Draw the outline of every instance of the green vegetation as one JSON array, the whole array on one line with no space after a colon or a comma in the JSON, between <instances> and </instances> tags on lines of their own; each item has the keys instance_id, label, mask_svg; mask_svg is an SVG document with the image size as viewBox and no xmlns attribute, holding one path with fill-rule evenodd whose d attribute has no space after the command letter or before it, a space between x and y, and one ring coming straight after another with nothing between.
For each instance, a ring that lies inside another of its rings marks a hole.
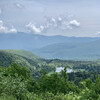
<instances>
[{"instance_id":1,"label":"green vegetation","mask_svg":"<svg viewBox=\"0 0 100 100\"><path fill-rule=\"evenodd\" d=\"M53 59L47 60L39 57L35 55L30 52L22 50L0 50L0 65L6 67L10 66L13 62L14 62L19 65L27 67L31 72L33 77L37 80L41 77L41 73L40 72L42 68L44 70L49 73L47 74L54 73L54 71L55 71L57 67L61 67L68 66L68 68L70 68L74 70L74 72L70 74L69 72L69 76L70 78L71 79L69 80L75 81L75 84L79 83L82 79L91 78L89 79L95 80L95 78L99 73L100 71L100 64L99 60L97 61L81 61L65 60ZM78 76L79 77L81 78L79 79L78 77L78 81L76 78ZM83 78L82 77L82 76L87 76ZM95 74L95 77L93 75L91 74ZM71 77L70 77L71 75L73 77ZM81 74L83 75L78 75ZM74 77L74 78L74 80L73 79L73 78ZM91 76L93 77L90 77Z\"/></svg>"},{"instance_id":2,"label":"green vegetation","mask_svg":"<svg viewBox=\"0 0 100 100\"><path fill-rule=\"evenodd\" d=\"M100 64L99 60L97 61L80 61L64 60L54 59L48 60L40 58L41 57L36 56L31 53L27 51L19 50L0 50L0 100L100 100L100 86ZM64 70L59 73L55 73L56 67L64 67ZM74 72L69 73L67 74L67 68L71 68Z\"/></svg>"},{"instance_id":3,"label":"green vegetation","mask_svg":"<svg viewBox=\"0 0 100 100\"><path fill-rule=\"evenodd\" d=\"M41 57L36 56L30 52L22 50L0 50L0 62L1 66L7 67L11 65L11 63L15 62L15 63L20 65L23 66L28 67L26 68L30 69L33 74L31 74L35 77L39 77L41 73L39 72L41 69L41 68L47 71L48 72L50 72L54 70L54 67L51 65L50 64L48 65L45 59L39 58Z\"/></svg>"},{"instance_id":4,"label":"green vegetation","mask_svg":"<svg viewBox=\"0 0 100 100\"><path fill-rule=\"evenodd\" d=\"M27 67L20 66L14 63L12 63L8 68L4 67L0 67L0 100L100 100L100 76L97 77L95 82L91 82L93 81L90 79L83 80L78 84L80 85L75 85L74 82L70 81L68 81L68 75L66 72L66 66L64 69L60 74L56 73L56 72L50 75L48 75L43 71L42 70L42 75L38 81L35 80L32 76L29 69L25 68Z\"/></svg>"}]
</instances>

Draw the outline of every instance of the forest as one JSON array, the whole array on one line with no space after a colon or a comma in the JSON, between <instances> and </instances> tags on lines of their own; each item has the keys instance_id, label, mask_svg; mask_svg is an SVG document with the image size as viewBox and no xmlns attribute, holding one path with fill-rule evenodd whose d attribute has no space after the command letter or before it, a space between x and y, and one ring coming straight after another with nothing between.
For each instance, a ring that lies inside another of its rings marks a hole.
<instances>
[{"instance_id":1,"label":"forest","mask_svg":"<svg viewBox=\"0 0 100 100\"><path fill-rule=\"evenodd\" d=\"M44 59L35 55L30 52L21 50L0 50L0 100L100 100L100 62L99 60L93 61L77 61L70 60L50 59ZM64 67L64 71L63 69L60 73L56 72L56 68L62 67L60 66ZM73 72L69 73L67 72L67 68L73 69Z\"/></svg>"},{"instance_id":2,"label":"forest","mask_svg":"<svg viewBox=\"0 0 100 100\"><path fill-rule=\"evenodd\" d=\"M84 80L84 74L81 73L80 75L83 75L82 77L81 77L82 79L77 85L73 82L75 81L69 81L69 75L65 72L67 72L66 67L59 73L57 73L55 72L49 75L47 73L45 70L41 70L41 77L37 80L35 80L32 76L32 75L31 71L27 68L16 64L17 63L12 63L8 68L4 67L0 67L0 100L100 100L100 76L98 75L94 81L94 82L89 78L85 79ZM93 74L90 75L91 78L91 75L95 75ZM75 77L74 75L73 79Z\"/></svg>"}]
</instances>

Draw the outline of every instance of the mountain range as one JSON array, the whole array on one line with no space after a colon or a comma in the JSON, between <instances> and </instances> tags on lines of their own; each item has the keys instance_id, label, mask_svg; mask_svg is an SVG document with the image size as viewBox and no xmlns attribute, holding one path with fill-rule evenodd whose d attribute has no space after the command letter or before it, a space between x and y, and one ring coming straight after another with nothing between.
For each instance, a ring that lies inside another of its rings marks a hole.
<instances>
[{"instance_id":1,"label":"mountain range","mask_svg":"<svg viewBox=\"0 0 100 100\"><path fill-rule=\"evenodd\" d=\"M98 39L98 38L82 37L71 37L56 35L58 36L47 36L35 34L27 33L19 32L16 34L10 34L10 33L8 34L0 33L0 49L17 49L32 50L38 48L40 48L51 44L58 43L66 43L73 42L71 43L76 42L80 42L78 43L83 42L81 43L85 42L94 41Z\"/></svg>"},{"instance_id":2,"label":"mountain range","mask_svg":"<svg viewBox=\"0 0 100 100\"><path fill-rule=\"evenodd\" d=\"M93 41L85 43L77 43L73 42L69 43L60 43L49 45L39 49L34 50L34 53L44 58L55 59L53 58L63 59L78 60L95 60L100 59L100 40L95 40L97 41Z\"/></svg>"},{"instance_id":3,"label":"mountain range","mask_svg":"<svg viewBox=\"0 0 100 100\"><path fill-rule=\"evenodd\" d=\"M18 50L21 49L30 51L35 54L41 57L49 59L59 58L60 59L70 59L74 60L91 59L99 59L100 57L100 48L99 46L100 42L100 38L98 37L90 38L92 37L75 37L59 36L47 36L35 34L19 32L16 34L6 34L0 33L0 49L14 49Z\"/></svg>"}]
</instances>

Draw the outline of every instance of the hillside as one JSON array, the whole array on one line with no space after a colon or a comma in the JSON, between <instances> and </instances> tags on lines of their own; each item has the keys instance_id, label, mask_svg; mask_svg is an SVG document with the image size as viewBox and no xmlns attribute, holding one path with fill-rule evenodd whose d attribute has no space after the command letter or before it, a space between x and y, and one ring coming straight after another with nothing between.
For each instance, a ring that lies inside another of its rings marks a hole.
<instances>
[{"instance_id":1,"label":"hillside","mask_svg":"<svg viewBox=\"0 0 100 100\"><path fill-rule=\"evenodd\" d=\"M67 43L59 43L51 45L49 45L39 49L37 49L33 51L35 54L44 58L51 58L49 59L53 58L66 59L81 60L89 60L100 59L100 45L99 47L100 43L100 40L95 40L97 41L93 41L85 43L77 43L73 42Z\"/></svg>"},{"instance_id":2,"label":"hillside","mask_svg":"<svg viewBox=\"0 0 100 100\"><path fill-rule=\"evenodd\" d=\"M0 50L0 62L1 66L8 67L14 62L15 63L19 65L24 66L31 70L32 74L33 77L36 78L37 78L38 75L38 78L41 74L40 72L42 68L44 70L47 72L51 72L54 71L54 66L51 64L52 65L48 64L49 61L45 59L39 57L28 51L22 50Z\"/></svg>"},{"instance_id":3,"label":"hillside","mask_svg":"<svg viewBox=\"0 0 100 100\"><path fill-rule=\"evenodd\" d=\"M31 55L32 56L28 57L30 54L29 52L21 50L0 50L0 59L1 65L7 67L12 63L14 62L23 66L24 66L35 69L38 65L37 64L38 59L36 59L36 56L31 54ZM32 59L33 56L34 59Z\"/></svg>"},{"instance_id":4,"label":"hillside","mask_svg":"<svg viewBox=\"0 0 100 100\"><path fill-rule=\"evenodd\" d=\"M25 57L32 60L36 62L38 62L42 60L44 60L38 56L37 56L30 52L25 50L13 50L9 49L7 50L0 50L0 51L12 54L15 54L20 56Z\"/></svg>"}]
</instances>

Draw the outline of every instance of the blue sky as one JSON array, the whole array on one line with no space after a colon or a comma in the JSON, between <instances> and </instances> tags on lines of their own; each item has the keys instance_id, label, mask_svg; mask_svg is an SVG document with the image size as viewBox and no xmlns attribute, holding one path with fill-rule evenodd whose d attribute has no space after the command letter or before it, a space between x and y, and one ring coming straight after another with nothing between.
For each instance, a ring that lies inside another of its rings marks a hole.
<instances>
[{"instance_id":1,"label":"blue sky","mask_svg":"<svg viewBox=\"0 0 100 100\"><path fill-rule=\"evenodd\" d=\"M8 34L9 33L16 33L19 31L23 32L32 33L38 34L51 36L52 35L59 35L85 37L95 37L100 35L100 12L99 14L100 8L100 0L0 0L0 33Z\"/></svg>"}]
</instances>

